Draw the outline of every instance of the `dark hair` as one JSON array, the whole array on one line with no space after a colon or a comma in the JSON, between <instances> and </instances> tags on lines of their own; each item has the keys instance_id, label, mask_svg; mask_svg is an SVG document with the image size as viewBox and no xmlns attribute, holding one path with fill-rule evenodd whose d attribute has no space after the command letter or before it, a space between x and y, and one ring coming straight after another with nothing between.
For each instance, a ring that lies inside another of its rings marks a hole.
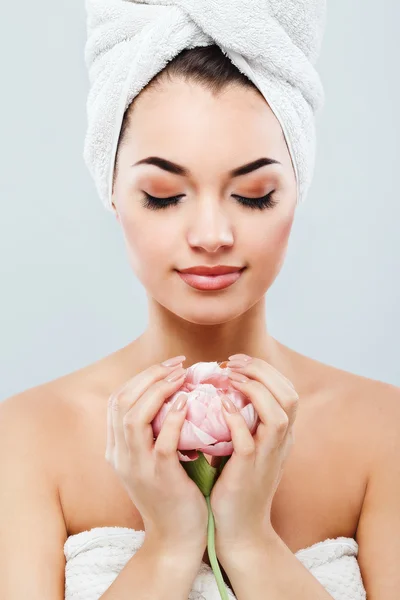
<instances>
[{"instance_id":1,"label":"dark hair","mask_svg":"<svg viewBox=\"0 0 400 600\"><path fill-rule=\"evenodd\" d=\"M182 78L186 81L194 81L206 87L213 94L217 94L229 85L236 84L251 88L260 93L258 89L231 61L229 57L225 55L218 45L214 44L183 50L166 65L141 91L152 89L161 83L166 78ZM126 111L122 123L117 148L117 157L114 172L114 180L117 169L118 150L123 142L129 122L130 110L134 104L134 100Z\"/></svg>"}]
</instances>

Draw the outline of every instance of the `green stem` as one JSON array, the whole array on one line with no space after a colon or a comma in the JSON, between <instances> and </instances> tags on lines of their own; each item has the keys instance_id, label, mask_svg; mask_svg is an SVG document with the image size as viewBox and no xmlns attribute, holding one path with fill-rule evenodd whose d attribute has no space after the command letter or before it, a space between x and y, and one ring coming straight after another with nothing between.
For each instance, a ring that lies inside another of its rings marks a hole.
<instances>
[{"instance_id":1,"label":"green stem","mask_svg":"<svg viewBox=\"0 0 400 600\"><path fill-rule=\"evenodd\" d=\"M181 461L181 464L190 478L196 483L206 500L208 509L207 540L208 552L212 569L216 579L220 596L222 600L229 600L225 584L220 569L216 555L215 548L215 523L210 501L210 497L213 486L220 475L225 465L230 458L230 456L219 457L219 463L218 467L212 467L208 462L203 453L199 450L197 459L193 461Z\"/></svg>"},{"instance_id":2,"label":"green stem","mask_svg":"<svg viewBox=\"0 0 400 600\"><path fill-rule=\"evenodd\" d=\"M208 509L208 524L207 541L208 553L211 565L217 584L221 599L224 600L229 600L226 588L217 558L215 550L215 524L209 494L205 498L207 503Z\"/></svg>"}]
</instances>

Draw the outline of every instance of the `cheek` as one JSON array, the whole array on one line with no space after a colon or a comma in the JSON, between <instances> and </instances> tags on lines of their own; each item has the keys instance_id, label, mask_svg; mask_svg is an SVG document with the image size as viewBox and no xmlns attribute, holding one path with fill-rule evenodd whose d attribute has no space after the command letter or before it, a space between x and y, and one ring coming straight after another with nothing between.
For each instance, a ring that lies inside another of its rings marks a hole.
<instances>
[{"instance_id":1,"label":"cheek","mask_svg":"<svg viewBox=\"0 0 400 600\"><path fill-rule=\"evenodd\" d=\"M277 216L266 220L261 219L257 229L253 228L252 236L247 236L249 240L251 239L251 247L248 247L249 255L249 261L255 276L253 280L259 288L259 293L264 293L266 289L269 289L281 270L286 255L290 233L293 221L293 215Z\"/></svg>"},{"instance_id":2,"label":"cheek","mask_svg":"<svg viewBox=\"0 0 400 600\"><path fill-rule=\"evenodd\" d=\"M270 263L274 263L284 257L287 247L293 221L293 215L288 215L284 217L282 216L276 219L267 221L260 219L259 224L253 231L251 238L252 247L255 253Z\"/></svg>"},{"instance_id":3,"label":"cheek","mask_svg":"<svg viewBox=\"0 0 400 600\"><path fill-rule=\"evenodd\" d=\"M293 223L293 215L289 214L286 218L282 219L276 229L275 238L275 242L278 246L282 248L287 246L291 230Z\"/></svg>"},{"instance_id":4,"label":"cheek","mask_svg":"<svg viewBox=\"0 0 400 600\"><path fill-rule=\"evenodd\" d=\"M130 264L139 278L143 281L151 278L151 274L157 272L164 257L168 257L172 256L171 244L174 238L171 234L170 226L169 229L162 219L153 220L151 215L147 216L144 221L143 215L126 215L120 215L120 221Z\"/></svg>"}]
</instances>

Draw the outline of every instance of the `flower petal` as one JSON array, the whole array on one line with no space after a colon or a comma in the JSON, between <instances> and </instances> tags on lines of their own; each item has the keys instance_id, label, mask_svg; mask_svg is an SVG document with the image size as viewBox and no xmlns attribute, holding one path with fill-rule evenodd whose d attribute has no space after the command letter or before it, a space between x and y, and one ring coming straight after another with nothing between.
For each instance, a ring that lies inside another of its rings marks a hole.
<instances>
[{"instance_id":1,"label":"flower petal","mask_svg":"<svg viewBox=\"0 0 400 600\"><path fill-rule=\"evenodd\" d=\"M195 425L189 421L185 420L182 427L178 445L179 450L196 450L203 446L207 446L216 442L217 442L217 439L209 435L203 431Z\"/></svg>"},{"instance_id":2,"label":"flower petal","mask_svg":"<svg viewBox=\"0 0 400 600\"><path fill-rule=\"evenodd\" d=\"M258 419L258 414L255 410L254 405L250 403L240 410L240 413L243 417L251 433L254 433L255 430L257 425Z\"/></svg>"},{"instance_id":3,"label":"flower petal","mask_svg":"<svg viewBox=\"0 0 400 600\"><path fill-rule=\"evenodd\" d=\"M207 416L202 425L202 429L219 441L231 441L231 432L222 413L220 396L217 396L212 404L208 407Z\"/></svg>"},{"instance_id":4,"label":"flower petal","mask_svg":"<svg viewBox=\"0 0 400 600\"><path fill-rule=\"evenodd\" d=\"M227 456L232 454L233 450L233 442L218 442L212 446L208 446L201 448L197 449L209 455L214 456Z\"/></svg>"},{"instance_id":5,"label":"flower petal","mask_svg":"<svg viewBox=\"0 0 400 600\"><path fill-rule=\"evenodd\" d=\"M179 460L185 462L187 462L196 460L199 456L198 452L194 451L181 452L177 450Z\"/></svg>"},{"instance_id":6,"label":"flower petal","mask_svg":"<svg viewBox=\"0 0 400 600\"><path fill-rule=\"evenodd\" d=\"M183 392L187 395L187 407L186 418L182 427L178 445L180 460L196 460L199 451L215 456L225 456L231 454L233 450L230 430L225 420L221 406L221 396L226 395L233 401L242 415L251 433L255 431L259 419L254 407L247 396L232 386L225 367L220 367L218 362L198 362L187 369L184 385L167 399L152 422L154 436L157 437L161 429L163 422L177 395Z\"/></svg>"}]
</instances>

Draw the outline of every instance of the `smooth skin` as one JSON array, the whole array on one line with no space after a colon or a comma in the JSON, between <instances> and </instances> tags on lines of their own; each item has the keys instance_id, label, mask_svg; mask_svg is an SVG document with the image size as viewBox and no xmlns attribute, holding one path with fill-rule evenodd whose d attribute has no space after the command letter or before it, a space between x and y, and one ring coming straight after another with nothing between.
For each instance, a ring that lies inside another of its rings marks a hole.
<instances>
[{"instance_id":1,"label":"smooth skin","mask_svg":"<svg viewBox=\"0 0 400 600\"><path fill-rule=\"evenodd\" d=\"M208 514L205 499L196 485L187 475L180 463L177 452L178 441L187 410L187 404L180 410L176 410L179 396L168 413L156 441L154 439L151 423L167 398L176 392L183 384L186 371L181 366L167 368L160 365L154 365L134 377L116 393L111 395L108 405L107 420L108 424L106 458L123 482L130 498L141 513L147 534L168 551L177 552L198 552L200 560L207 544L206 534Z\"/></svg>"},{"instance_id":2,"label":"smooth skin","mask_svg":"<svg viewBox=\"0 0 400 600\"><path fill-rule=\"evenodd\" d=\"M211 503L216 525L216 548L218 556L223 557L235 551L236 547L250 546L258 540L269 540L275 533L272 524L271 511L272 501L283 473L283 468L294 441L294 424L297 412L299 398L293 386L280 374L261 359L248 357L246 361L237 359L227 363L230 370L229 376L233 387L248 397L254 406L260 420L254 435L251 434L243 418L232 403L227 402L231 412L224 408L224 416L231 431L234 451L230 459L225 466L211 493Z\"/></svg>"},{"instance_id":3,"label":"smooth skin","mask_svg":"<svg viewBox=\"0 0 400 600\"><path fill-rule=\"evenodd\" d=\"M294 170L280 126L265 100L254 90L231 86L217 96L198 84L169 79L153 90L144 91L136 99L124 144L121 148L113 192L114 212L125 242L130 266L148 293L148 323L143 334L123 348L87 367L7 399L0 407L0 596L12 600L61 600L64 596L64 544L68 536L100 524L126 523L137 528L141 525L132 498L138 501L152 530L173 533L157 524L164 511L146 503L136 484L109 462L111 453L106 437L107 407L110 396L148 369L157 369L165 359L185 355L185 367L200 361L224 361L230 356L241 352L270 366L292 382L299 399L294 428L296 435L270 510L273 528L292 551L329 537L354 533L359 546L358 560L369 600L396 600L400 586L399 564L400 558L400 446L398 424L400 420L400 388L341 371L293 351L273 338L267 328L265 296L283 266L296 207ZM133 586L163 585L169 571L153 543L137 553L115 580L120 600L132 597ZM246 266L246 270L235 284L218 292L202 292L188 287L175 271L198 264ZM159 156L183 166L189 171L186 176L170 173L153 165L132 165L148 156ZM227 173L262 156L280 161L234 179ZM201 551L192 558L172 556L188 575L175 598L184 598ZM180 204L156 211L144 206L144 192L163 198L180 195ZM236 196L254 199L274 191L275 207L260 210L241 205ZM288 557L272 566L264 561L265 572L287 575ZM245 564L248 590L254 584L245 555L234 564L237 574ZM135 393L129 399L124 392L118 401L128 415ZM155 455L148 448L141 461L155 469ZM193 507L195 520L199 527L204 516L196 500ZM148 403L162 402L157 392ZM177 496L179 510L185 510Z\"/></svg>"}]
</instances>

